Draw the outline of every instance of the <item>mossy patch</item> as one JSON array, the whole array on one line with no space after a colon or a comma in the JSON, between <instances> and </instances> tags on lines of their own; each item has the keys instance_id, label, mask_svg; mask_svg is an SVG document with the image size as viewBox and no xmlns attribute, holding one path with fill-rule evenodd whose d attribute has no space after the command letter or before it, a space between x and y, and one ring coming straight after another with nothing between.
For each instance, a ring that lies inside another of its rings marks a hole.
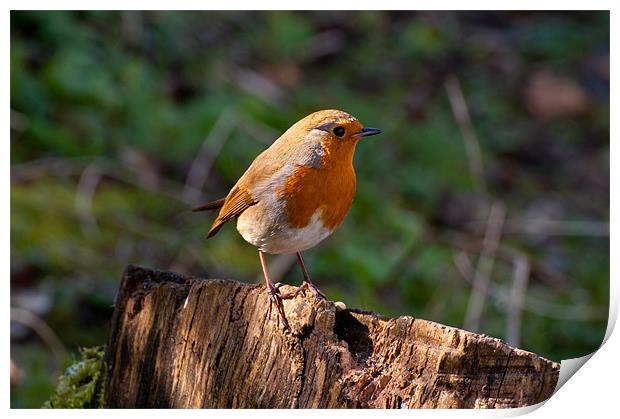
<instances>
[{"instance_id":1,"label":"mossy patch","mask_svg":"<svg viewBox=\"0 0 620 419\"><path fill-rule=\"evenodd\" d=\"M85 348L80 349L80 356L78 360L66 369L65 373L60 378L55 393L43 405L44 408L86 408L93 407L94 400L98 400L98 406L102 406L101 402L103 399L102 394L96 395L95 391L103 392L97 384L101 374L101 365L105 351L105 346L97 346L99 347Z\"/></svg>"}]
</instances>

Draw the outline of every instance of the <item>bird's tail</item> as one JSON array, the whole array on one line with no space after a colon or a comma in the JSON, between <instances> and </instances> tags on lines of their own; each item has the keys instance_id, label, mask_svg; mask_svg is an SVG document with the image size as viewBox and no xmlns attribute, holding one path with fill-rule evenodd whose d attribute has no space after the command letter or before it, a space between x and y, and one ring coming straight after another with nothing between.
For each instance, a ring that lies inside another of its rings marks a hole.
<instances>
[{"instance_id":1,"label":"bird's tail","mask_svg":"<svg viewBox=\"0 0 620 419\"><path fill-rule=\"evenodd\" d=\"M226 198L222 198L217 200L216 200L192 209L193 212L205 211L210 210L215 210L220 208L224 205L225 199Z\"/></svg>"},{"instance_id":2,"label":"bird's tail","mask_svg":"<svg viewBox=\"0 0 620 419\"><path fill-rule=\"evenodd\" d=\"M213 210L219 210L224 204L226 198L222 198L217 200L213 201L192 209L193 213L194 212ZM219 217L214 221L212 226L207 235L207 238L209 238L216 234L224 223Z\"/></svg>"}]
</instances>

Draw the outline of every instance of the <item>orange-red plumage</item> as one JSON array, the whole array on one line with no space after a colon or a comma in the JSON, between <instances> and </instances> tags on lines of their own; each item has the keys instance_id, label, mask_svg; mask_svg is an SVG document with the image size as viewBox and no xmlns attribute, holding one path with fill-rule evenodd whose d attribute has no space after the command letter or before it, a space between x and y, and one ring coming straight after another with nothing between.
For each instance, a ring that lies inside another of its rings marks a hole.
<instances>
[{"instance_id":1,"label":"orange-red plumage","mask_svg":"<svg viewBox=\"0 0 620 419\"><path fill-rule=\"evenodd\" d=\"M356 142L351 140L330 146L326 146L326 152L321 159L322 166L318 168L299 166L287 179L283 187L277 190L278 196L286 202L286 210L290 224L295 227L300 228L306 227L315 212L320 209L320 217L325 227L330 230L334 230L343 220L350 208L356 190L356 178L352 163Z\"/></svg>"}]
</instances>

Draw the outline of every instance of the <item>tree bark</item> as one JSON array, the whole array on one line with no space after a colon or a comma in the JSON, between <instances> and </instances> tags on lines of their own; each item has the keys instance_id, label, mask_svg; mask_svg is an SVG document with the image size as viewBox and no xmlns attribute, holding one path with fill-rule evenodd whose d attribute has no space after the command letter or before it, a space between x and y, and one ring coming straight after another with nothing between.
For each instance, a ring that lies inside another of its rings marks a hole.
<instances>
[{"instance_id":1,"label":"tree bark","mask_svg":"<svg viewBox=\"0 0 620 419\"><path fill-rule=\"evenodd\" d=\"M117 299L104 365L104 398L107 407L257 408L498 408L526 406L546 400L553 392L559 376L559 365L529 352L511 347L497 339L409 316L389 318L369 312L342 308L330 301L316 300L310 294L283 301L290 328L288 332L276 320L275 309L269 320L264 319L268 303L265 287L224 280L207 280L131 266L125 272ZM296 287L282 286L281 292L295 291Z\"/></svg>"}]
</instances>

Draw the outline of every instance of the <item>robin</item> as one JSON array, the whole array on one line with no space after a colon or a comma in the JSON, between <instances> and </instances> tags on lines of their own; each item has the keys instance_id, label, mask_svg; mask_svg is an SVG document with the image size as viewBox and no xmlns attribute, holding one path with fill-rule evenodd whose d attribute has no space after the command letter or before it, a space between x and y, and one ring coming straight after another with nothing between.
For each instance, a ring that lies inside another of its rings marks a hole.
<instances>
[{"instance_id":1,"label":"robin","mask_svg":"<svg viewBox=\"0 0 620 419\"><path fill-rule=\"evenodd\" d=\"M351 206L356 187L356 177L352 162L356 145L361 138L382 133L378 128L365 128L354 116L339 110L322 110L310 114L293 125L263 152L259 154L225 197L193 209L199 211L219 209L219 213L207 234L207 238L214 236L227 221L235 218L238 231L246 241L257 247L268 292L269 306L266 316L270 318L272 305L275 305L285 328L289 328L282 305L282 296L269 278L264 254L296 253L303 276L303 283L295 294L309 290L318 298L326 298L311 281L300 253L315 246L333 232L342 222Z\"/></svg>"}]
</instances>

